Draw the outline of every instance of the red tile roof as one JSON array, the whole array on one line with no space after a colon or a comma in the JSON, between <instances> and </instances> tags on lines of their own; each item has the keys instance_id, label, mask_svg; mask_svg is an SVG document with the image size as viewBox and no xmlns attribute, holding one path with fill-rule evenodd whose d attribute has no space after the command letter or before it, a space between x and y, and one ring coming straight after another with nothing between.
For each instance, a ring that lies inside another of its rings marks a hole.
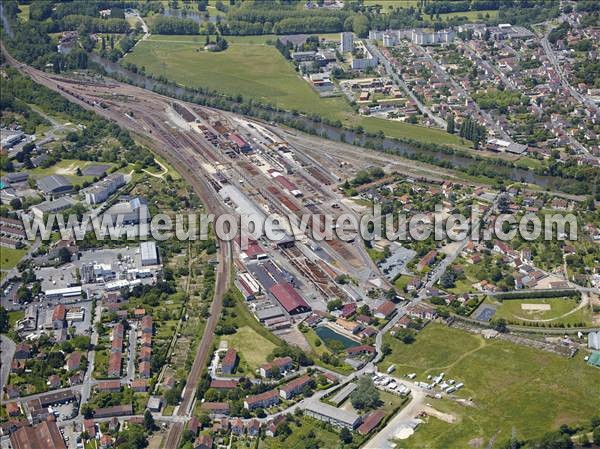
<instances>
[{"instance_id":1,"label":"red tile roof","mask_svg":"<svg viewBox=\"0 0 600 449\"><path fill-rule=\"evenodd\" d=\"M238 385L238 381L236 380L223 380L215 379L211 381L210 388L221 389L233 389L237 387Z\"/></svg>"},{"instance_id":2,"label":"red tile roof","mask_svg":"<svg viewBox=\"0 0 600 449\"><path fill-rule=\"evenodd\" d=\"M270 290L277 300L284 308L288 313L299 312L299 311L310 310L310 306L308 304L288 282L283 284L275 284Z\"/></svg>"},{"instance_id":3,"label":"red tile roof","mask_svg":"<svg viewBox=\"0 0 600 449\"><path fill-rule=\"evenodd\" d=\"M234 348L229 348L226 353L222 361L222 365L225 366L232 367L234 366L237 359L237 352Z\"/></svg>"},{"instance_id":4,"label":"red tile roof","mask_svg":"<svg viewBox=\"0 0 600 449\"><path fill-rule=\"evenodd\" d=\"M396 305L391 301L387 301L382 304L376 309L376 313L381 314L386 318L390 316L395 310L396 309Z\"/></svg>"},{"instance_id":5,"label":"red tile roof","mask_svg":"<svg viewBox=\"0 0 600 449\"><path fill-rule=\"evenodd\" d=\"M381 410L377 410L370 413L364 418L363 422L358 429L358 431L361 435L365 435L372 431L381 421L385 416L385 412Z\"/></svg>"}]
</instances>

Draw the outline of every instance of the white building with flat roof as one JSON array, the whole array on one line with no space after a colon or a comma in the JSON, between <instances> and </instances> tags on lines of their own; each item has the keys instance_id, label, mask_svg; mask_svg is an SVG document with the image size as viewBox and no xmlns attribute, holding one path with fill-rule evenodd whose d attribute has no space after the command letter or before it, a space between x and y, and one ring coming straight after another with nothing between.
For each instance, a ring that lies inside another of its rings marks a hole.
<instances>
[{"instance_id":1,"label":"white building with flat roof","mask_svg":"<svg viewBox=\"0 0 600 449\"><path fill-rule=\"evenodd\" d=\"M141 265L144 266L153 265L157 265L159 262L158 250L154 241L149 241L140 243Z\"/></svg>"},{"instance_id":2,"label":"white building with flat roof","mask_svg":"<svg viewBox=\"0 0 600 449\"><path fill-rule=\"evenodd\" d=\"M356 429L362 421L361 417L356 413L337 408L317 401L310 401L305 408L305 415L306 415L338 427L345 427L351 430Z\"/></svg>"},{"instance_id":3,"label":"white building with flat roof","mask_svg":"<svg viewBox=\"0 0 600 449\"><path fill-rule=\"evenodd\" d=\"M340 45L341 53L350 52L354 51L353 50L353 36L352 32L342 32L340 35Z\"/></svg>"}]
</instances>

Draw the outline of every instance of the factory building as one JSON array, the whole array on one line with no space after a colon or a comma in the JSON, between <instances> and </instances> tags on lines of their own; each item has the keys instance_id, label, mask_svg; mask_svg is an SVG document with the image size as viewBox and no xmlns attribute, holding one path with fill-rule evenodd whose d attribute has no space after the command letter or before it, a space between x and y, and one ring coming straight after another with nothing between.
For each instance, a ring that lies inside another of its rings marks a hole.
<instances>
[{"instance_id":1,"label":"factory building","mask_svg":"<svg viewBox=\"0 0 600 449\"><path fill-rule=\"evenodd\" d=\"M293 287L290 283L280 283L274 285L270 290L271 293L286 311L290 314L295 314L307 312L311 310L311 308L308 304Z\"/></svg>"},{"instance_id":2,"label":"factory building","mask_svg":"<svg viewBox=\"0 0 600 449\"><path fill-rule=\"evenodd\" d=\"M156 247L156 243L153 241L148 241L140 243L141 264L142 266L157 265L159 262L158 248Z\"/></svg>"}]
</instances>

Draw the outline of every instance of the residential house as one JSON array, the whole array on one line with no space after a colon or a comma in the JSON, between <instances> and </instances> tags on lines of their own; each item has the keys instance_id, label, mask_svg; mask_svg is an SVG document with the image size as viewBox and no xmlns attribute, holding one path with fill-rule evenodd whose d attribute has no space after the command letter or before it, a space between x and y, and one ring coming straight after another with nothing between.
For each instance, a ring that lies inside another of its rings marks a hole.
<instances>
[{"instance_id":1,"label":"residential house","mask_svg":"<svg viewBox=\"0 0 600 449\"><path fill-rule=\"evenodd\" d=\"M292 367L292 363L293 361L291 357L285 357L281 358L275 358L272 362L263 364L260 368L260 373L261 377L266 378L272 377L274 368L278 369L280 373L284 371L289 371Z\"/></svg>"},{"instance_id":2,"label":"residential house","mask_svg":"<svg viewBox=\"0 0 600 449\"><path fill-rule=\"evenodd\" d=\"M294 396L302 392L305 387L309 386L312 381L311 377L307 375L304 375L287 383L280 388L280 396L285 400L289 400Z\"/></svg>"},{"instance_id":3,"label":"residential house","mask_svg":"<svg viewBox=\"0 0 600 449\"><path fill-rule=\"evenodd\" d=\"M386 301L380 305L375 311L374 316L379 319L388 319L396 313L396 305L391 301Z\"/></svg>"},{"instance_id":4,"label":"residential house","mask_svg":"<svg viewBox=\"0 0 600 449\"><path fill-rule=\"evenodd\" d=\"M271 406L275 405L279 403L279 395L277 390L270 390L260 394L247 397L244 401L244 408L251 410L258 408L267 408Z\"/></svg>"},{"instance_id":5,"label":"residential house","mask_svg":"<svg viewBox=\"0 0 600 449\"><path fill-rule=\"evenodd\" d=\"M237 352L234 348L229 348L226 353L222 361L221 365L222 373L228 375L233 374L238 359Z\"/></svg>"}]
</instances>

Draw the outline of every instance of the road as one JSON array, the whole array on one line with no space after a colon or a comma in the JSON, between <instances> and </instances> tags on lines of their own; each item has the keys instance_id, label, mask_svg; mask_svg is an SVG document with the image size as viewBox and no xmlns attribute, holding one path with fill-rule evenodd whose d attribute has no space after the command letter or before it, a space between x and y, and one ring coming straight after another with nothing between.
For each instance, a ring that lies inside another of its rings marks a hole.
<instances>
[{"instance_id":1,"label":"road","mask_svg":"<svg viewBox=\"0 0 600 449\"><path fill-rule=\"evenodd\" d=\"M421 390L416 388L411 388L411 401L389 421L386 426L371 438L363 447L363 449L391 449L396 446L391 440L396 437L400 429L413 426L410 425L415 421L415 417L421 412L424 403L426 399L425 393Z\"/></svg>"},{"instance_id":2,"label":"road","mask_svg":"<svg viewBox=\"0 0 600 449\"><path fill-rule=\"evenodd\" d=\"M0 335L1 363L2 365L0 369L0 392L2 392L7 382L9 377L12 359L14 355L16 349L16 345L7 335Z\"/></svg>"},{"instance_id":3,"label":"road","mask_svg":"<svg viewBox=\"0 0 600 449\"><path fill-rule=\"evenodd\" d=\"M421 112L425 114L441 128L446 129L448 123L443 119L436 115L416 97L412 91L402 78L397 75L395 69L388 60L377 47L367 41L365 42L368 49L373 55L377 57L384 66L388 75L393 81L407 93L416 104Z\"/></svg>"},{"instance_id":4,"label":"road","mask_svg":"<svg viewBox=\"0 0 600 449\"><path fill-rule=\"evenodd\" d=\"M135 369L136 347L137 340L136 337L136 329L133 325L129 332L129 339L128 348L129 356L127 366L127 372L125 380L125 384L131 379L135 378Z\"/></svg>"}]
</instances>

